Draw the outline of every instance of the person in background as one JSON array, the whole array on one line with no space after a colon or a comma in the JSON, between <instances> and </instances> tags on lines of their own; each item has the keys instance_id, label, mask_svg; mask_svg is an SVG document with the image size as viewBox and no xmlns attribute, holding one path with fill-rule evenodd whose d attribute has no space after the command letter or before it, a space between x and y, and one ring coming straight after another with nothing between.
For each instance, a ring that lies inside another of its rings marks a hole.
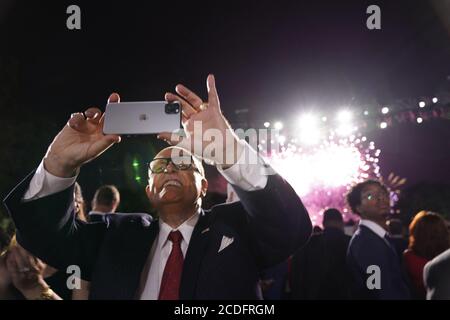
<instances>
[{"instance_id":1,"label":"person in background","mask_svg":"<svg viewBox=\"0 0 450 320\"><path fill-rule=\"evenodd\" d=\"M427 290L427 294L426 296L427 300L450 300L450 248L445 251L437 256L432 260L427 263L424 268L424 283Z\"/></svg>"},{"instance_id":2,"label":"person in background","mask_svg":"<svg viewBox=\"0 0 450 320\"><path fill-rule=\"evenodd\" d=\"M88 217L89 217L86 213L86 204L83 196L81 187L78 182L75 182L74 187L74 212L77 219L84 222L88 222ZM80 288L71 290L70 294L66 299L79 300L88 300L90 283L87 281L79 278L80 282ZM58 282L59 284L64 283L65 285L67 278L67 273L59 271L57 273L60 278ZM68 286L64 285L64 289L61 290L66 290ZM54 269L56 273L56 271L58 270Z\"/></svg>"},{"instance_id":3,"label":"person in background","mask_svg":"<svg viewBox=\"0 0 450 320\"><path fill-rule=\"evenodd\" d=\"M78 300L86 300L88 293L88 282L81 280L81 287L78 289L69 289L67 286L67 279L69 275L63 270L58 270L45 263L30 253L17 243L15 234L13 235L6 250L1 254L0 263L0 299L21 299ZM74 189L74 209L77 220L86 221L85 208L85 204L80 185L75 182ZM44 293L41 295L36 294L40 289Z\"/></svg>"},{"instance_id":4,"label":"person in background","mask_svg":"<svg viewBox=\"0 0 450 320\"><path fill-rule=\"evenodd\" d=\"M82 192L81 188L78 182L75 182L74 187L74 211L77 219L85 222L87 221L86 212L86 206L84 198Z\"/></svg>"},{"instance_id":5,"label":"person in background","mask_svg":"<svg viewBox=\"0 0 450 320\"><path fill-rule=\"evenodd\" d=\"M202 209L207 210L208 210L217 205L222 204L226 202L226 195L219 192L212 192L208 191L203 200L204 200L202 204Z\"/></svg>"},{"instance_id":6,"label":"person in background","mask_svg":"<svg viewBox=\"0 0 450 320\"><path fill-rule=\"evenodd\" d=\"M323 216L323 232L314 234L306 245L293 256L291 268L291 284L290 286L292 299L299 299L314 300L319 299L324 300L349 299L349 275L346 263L346 251L351 237L344 234L344 226L342 214L339 210L332 208L324 211Z\"/></svg>"},{"instance_id":7,"label":"person in background","mask_svg":"<svg viewBox=\"0 0 450 320\"><path fill-rule=\"evenodd\" d=\"M33 256L16 242L15 236L13 236L7 249L0 254L0 300L61 300L61 297L53 291L48 283L49 278L55 273L55 270L46 266L41 260Z\"/></svg>"},{"instance_id":8,"label":"person in background","mask_svg":"<svg viewBox=\"0 0 450 320\"><path fill-rule=\"evenodd\" d=\"M260 276L261 278L259 283L261 288L264 300L284 300L287 294L286 289L287 280L288 276L288 260L286 260L281 263L271 268L266 269L262 271Z\"/></svg>"},{"instance_id":9,"label":"person in background","mask_svg":"<svg viewBox=\"0 0 450 320\"><path fill-rule=\"evenodd\" d=\"M357 299L388 300L410 299L410 294L397 252L387 236L386 220L390 213L390 199L388 190L381 182L374 180L367 180L354 186L347 195L347 202L352 211L361 217L358 228L350 242L347 254L347 261L352 277L351 287L352 297Z\"/></svg>"},{"instance_id":10,"label":"person in background","mask_svg":"<svg viewBox=\"0 0 450 320\"><path fill-rule=\"evenodd\" d=\"M319 225L318 227L317 225L313 227L312 235L317 235L322 233L323 231L323 230Z\"/></svg>"},{"instance_id":11,"label":"person in background","mask_svg":"<svg viewBox=\"0 0 450 320\"><path fill-rule=\"evenodd\" d=\"M87 216L89 222L103 221L103 215L111 213L115 213L120 203L120 194L117 188L113 185L104 185L99 188L95 191L94 197L92 201L92 210L88 214L88 218Z\"/></svg>"},{"instance_id":12,"label":"person in background","mask_svg":"<svg viewBox=\"0 0 450 320\"><path fill-rule=\"evenodd\" d=\"M355 232L357 228L357 224L354 220L350 218L350 219L345 222L344 225L344 233L347 235L351 237Z\"/></svg>"},{"instance_id":13,"label":"person in background","mask_svg":"<svg viewBox=\"0 0 450 320\"><path fill-rule=\"evenodd\" d=\"M235 134L221 111L214 78L211 74L207 79L208 103L204 101L193 92L180 84L176 88L178 95L168 92L165 97L168 102L180 101L183 111L183 126L186 136L181 139L170 132L160 133L158 137L175 145L161 150L150 163L146 193L150 203L156 209L159 219L154 219L148 215L128 214L124 215L110 214L100 223L82 223L73 218L72 187L82 165L94 159L120 140L118 135L103 135L104 117L99 109L93 108L73 115L53 141L35 174L24 180L5 198L5 205L21 235L20 243L29 250L61 269L74 264L81 266L83 278L91 281L90 299L186 300L191 299L260 299L257 289L260 271L285 260L309 239L312 227L308 213L293 188L264 161L253 148ZM217 206L208 211L201 209L201 203L209 185L199 157L216 166L219 172L232 184L241 201ZM208 153L202 139L206 131L214 129L228 139L225 146L216 141L214 146L221 149L228 160ZM193 134L194 121L202 121L201 135ZM108 101L119 102L121 97L113 93ZM201 150L193 150L197 142L202 144Z\"/></svg>"},{"instance_id":14,"label":"person in background","mask_svg":"<svg viewBox=\"0 0 450 320\"><path fill-rule=\"evenodd\" d=\"M387 222L388 235L390 243L394 246L399 257L402 257L403 253L407 248L408 246L408 242L404 236L402 220L394 218L393 219L389 219Z\"/></svg>"},{"instance_id":15,"label":"person in background","mask_svg":"<svg viewBox=\"0 0 450 320\"><path fill-rule=\"evenodd\" d=\"M450 247L449 238L449 233L444 220L439 214L428 211L420 211L413 219L409 227L409 240L408 249L403 253L404 264L412 286L412 291L414 299L426 299L426 291L423 279L424 267L428 262L446 250Z\"/></svg>"}]
</instances>

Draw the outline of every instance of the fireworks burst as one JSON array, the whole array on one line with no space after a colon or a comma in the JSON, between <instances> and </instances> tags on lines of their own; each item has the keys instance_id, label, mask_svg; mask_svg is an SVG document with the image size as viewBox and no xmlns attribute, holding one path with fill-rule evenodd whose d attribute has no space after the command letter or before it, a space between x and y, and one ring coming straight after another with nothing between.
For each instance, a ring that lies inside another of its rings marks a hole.
<instances>
[{"instance_id":1,"label":"fireworks burst","mask_svg":"<svg viewBox=\"0 0 450 320\"><path fill-rule=\"evenodd\" d=\"M292 142L282 146L280 152L265 154L272 165L292 186L301 197L310 214L313 224L321 225L323 210L331 207L339 209L343 214L345 222L350 219L359 220L356 216L350 213L345 201L345 195L353 184L357 183L370 178L380 179L380 169L378 163L378 158L381 151L375 148L374 142L368 142L366 137L352 135L346 138L339 138L332 134L322 140L318 145L304 147Z\"/></svg>"}]
</instances>

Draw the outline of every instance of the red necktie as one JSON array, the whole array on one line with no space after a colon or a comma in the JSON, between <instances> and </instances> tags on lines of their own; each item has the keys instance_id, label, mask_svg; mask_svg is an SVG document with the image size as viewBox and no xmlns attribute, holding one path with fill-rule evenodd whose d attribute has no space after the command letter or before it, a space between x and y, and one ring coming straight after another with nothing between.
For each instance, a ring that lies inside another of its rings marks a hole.
<instances>
[{"instance_id":1,"label":"red necktie","mask_svg":"<svg viewBox=\"0 0 450 320\"><path fill-rule=\"evenodd\" d=\"M169 234L168 238L172 243L172 249L168 259L165 266L160 288L159 296L159 300L179 300L179 289L181 280L181 276L183 267L183 256L181 248L181 242L183 238L180 231L173 231Z\"/></svg>"}]
</instances>

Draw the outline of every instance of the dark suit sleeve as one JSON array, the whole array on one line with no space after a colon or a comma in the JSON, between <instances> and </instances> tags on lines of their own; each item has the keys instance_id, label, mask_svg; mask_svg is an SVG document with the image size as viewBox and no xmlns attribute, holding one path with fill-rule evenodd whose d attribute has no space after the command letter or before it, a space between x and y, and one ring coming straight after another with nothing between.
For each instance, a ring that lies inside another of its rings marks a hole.
<instances>
[{"instance_id":1,"label":"dark suit sleeve","mask_svg":"<svg viewBox=\"0 0 450 320\"><path fill-rule=\"evenodd\" d=\"M9 195L5 198L4 203L16 226L17 241L25 248L48 264L58 269L65 270L70 265L76 265L80 267L82 278L89 280L98 249L106 229L106 225L102 223L92 224L85 223L75 218L73 200L73 186L61 192L32 201L23 201L22 199L35 172L33 172L11 191Z\"/></svg>"},{"instance_id":2,"label":"dark suit sleeve","mask_svg":"<svg viewBox=\"0 0 450 320\"><path fill-rule=\"evenodd\" d=\"M436 257L425 265L423 273L424 283L427 290L427 300L450 300L450 248L448 250Z\"/></svg>"},{"instance_id":3,"label":"dark suit sleeve","mask_svg":"<svg viewBox=\"0 0 450 320\"><path fill-rule=\"evenodd\" d=\"M435 280L436 274L435 269L433 269L429 261L424 267L423 274L424 284L427 291L427 299L430 300L436 300L436 296L437 292L436 287L436 278Z\"/></svg>"},{"instance_id":4,"label":"dark suit sleeve","mask_svg":"<svg viewBox=\"0 0 450 320\"><path fill-rule=\"evenodd\" d=\"M286 259L304 244L305 244L311 235L312 227L310 219L306 209L298 196L289 184L278 175L270 175L264 189L255 191L246 191L236 186L232 186L238 195L245 210L252 241L254 244L260 263L263 267L274 265Z\"/></svg>"}]
</instances>

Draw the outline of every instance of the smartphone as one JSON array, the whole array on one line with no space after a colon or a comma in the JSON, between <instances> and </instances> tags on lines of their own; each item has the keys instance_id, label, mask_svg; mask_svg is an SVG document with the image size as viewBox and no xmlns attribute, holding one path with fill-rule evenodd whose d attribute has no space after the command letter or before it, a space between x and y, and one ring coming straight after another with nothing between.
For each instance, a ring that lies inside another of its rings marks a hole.
<instances>
[{"instance_id":1,"label":"smartphone","mask_svg":"<svg viewBox=\"0 0 450 320\"><path fill-rule=\"evenodd\" d=\"M181 128L181 107L178 102L168 103L165 101L150 101L148 102L130 102L108 103L105 112L105 120L103 130L104 134L133 135L137 135L154 134L162 132L172 132Z\"/></svg>"}]
</instances>

